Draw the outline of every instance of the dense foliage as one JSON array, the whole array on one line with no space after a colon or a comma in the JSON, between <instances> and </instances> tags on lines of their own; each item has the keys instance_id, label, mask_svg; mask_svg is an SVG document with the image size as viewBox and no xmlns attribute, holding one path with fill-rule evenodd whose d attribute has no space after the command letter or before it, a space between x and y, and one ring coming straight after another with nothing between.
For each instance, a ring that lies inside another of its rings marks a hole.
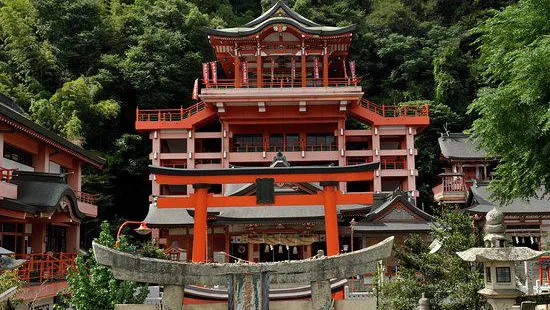
<instances>
[{"instance_id":1,"label":"dense foliage","mask_svg":"<svg viewBox=\"0 0 550 310\"><path fill-rule=\"evenodd\" d=\"M147 108L188 106L193 80L200 75L200 64L213 56L202 27L217 27L238 26L254 18L271 5L271 0L202 0L0 0L0 92L15 98L34 120L89 149L95 149L108 158L107 168L99 175L86 177L85 187L102 190L105 198L100 201L101 214L106 218L129 217L141 220L145 215L148 195L146 162L148 145L146 140L132 136L136 106ZM321 24L332 25L356 24L351 54L357 61L357 72L365 77L363 83L371 100L385 104L391 104L422 99L431 101L432 125L417 139L419 179L421 202L429 211L432 206L432 190L440 170L437 141L437 135L445 130L460 131L469 128L474 115L465 114L468 105L475 97L479 82L477 71L483 70L473 65L479 55L475 44L479 32L489 32L486 28L471 29L491 16L491 9L502 9L513 0L474 1L420 0L290 0L289 5L299 13ZM501 44L523 38L516 37L504 39L494 38ZM482 51L483 59L489 60L487 47ZM130 162L127 168L122 162Z\"/></svg>"},{"instance_id":2,"label":"dense foliage","mask_svg":"<svg viewBox=\"0 0 550 310\"><path fill-rule=\"evenodd\" d=\"M87 256L79 254L76 259L76 269L69 269L67 280L69 293L64 302L78 310L114 309L115 304L139 304L143 303L148 292L147 285L140 284L130 281L121 281L114 278L111 268L97 263L93 255ZM109 224L105 222L101 226L101 232L99 237L96 242L105 246L114 247L116 241L111 233ZM135 250L135 248L129 245L124 235L121 235L119 249L125 251Z\"/></svg>"},{"instance_id":3,"label":"dense foliage","mask_svg":"<svg viewBox=\"0 0 550 310\"><path fill-rule=\"evenodd\" d=\"M398 275L390 282L384 283L379 287L380 309L395 310L406 310L415 309L419 298L424 293L430 300L431 310L472 310L483 309L484 302L476 292L483 287L483 276L481 272L457 256L455 252L465 250L476 245L476 238L472 232L473 228L471 218L465 214L453 212L446 212L444 216L439 218L431 231L431 237L435 240L439 240L442 245L440 249L434 253L430 253L430 249L426 246L426 242L417 235L413 235L406 240L403 247L395 250L395 255L399 266Z\"/></svg>"},{"instance_id":4,"label":"dense foliage","mask_svg":"<svg viewBox=\"0 0 550 310\"><path fill-rule=\"evenodd\" d=\"M511 6L482 23L476 30L484 34L480 38L480 55L478 62L483 74L485 87L480 90L478 97L471 106L472 111L482 116L474 122L472 131L480 144L493 155L500 157L501 163L497 168L494 182L491 184L496 197L505 201L517 197L531 197L535 195L541 195L550 191L550 102L550 0L524 0L515 5ZM543 191L538 190L544 184Z\"/></svg>"}]
</instances>

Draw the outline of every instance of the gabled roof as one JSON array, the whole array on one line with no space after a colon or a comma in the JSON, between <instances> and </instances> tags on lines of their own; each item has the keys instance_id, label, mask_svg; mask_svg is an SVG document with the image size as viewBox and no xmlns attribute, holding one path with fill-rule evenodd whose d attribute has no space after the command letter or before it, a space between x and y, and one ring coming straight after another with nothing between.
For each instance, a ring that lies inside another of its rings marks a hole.
<instances>
[{"instance_id":1,"label":"gabled roof","mask_svg":"<svg viewBox=\"0 0 550 310\"><path fill-rule=\"evenodd\" d=\"M460 133L448 133L442 135L438 140L441 151L443 156L448 159L487 159L491 160L492 158L488 156L486 152L478 146L475 142L470 139L469 135L464 134Z\"/></svg>"},{"instance_id":2,"label":"gabled roof","mask_svg":"<svg viewBox=\"0 0 550 310\"><path fill-rule=\"evenodd\" d=\"M105 162L106 160L85 149L72 143L64 138L34 122L25 115L23 111L12 99L0 94L0 122L3 122L27 134L52 146L68 153L96 167L101 167Z\"/></svg>"},{"instance_id":3,"label":"gabled roof","mask_svg":"<svg viewBox=\"0 0 550 310\"><path fill-rule=\"evenodd\" d=\"M528 200L520 199L514 199L507 205L501 205L490 197L491 193L490 189L488 187L488 183L478 183L471 187L470 188L471 193L467 208L463 211L470 213L476 213L485 214L496 206L506 215L529 214L550 214L550 197L541 198L544 191L542 189L537 192L537 197Z\"/></svg>"},{"instance_id":4,"label":"gabled roof","mask_svg":"<svg viewBox=\"0 0 550 310\"><path fill-rule=\"evenodd\" d=\"M208 28L206 33L222 36L245 36L255 33L268 26L274 24L289 24L294 26L306 33L321 35L333 35L347 33L353 31L356 25L352 25L343 27L335 27L323 26L312 21L306 18L294 11L283 1L279 1L259 17L248 23L240 27L220 29L214 29Z\"/></svg>"},{"instance_id":5,"label":"gabled roof","mask_svg":"<svg viewBox=\"0 0 550 310\"><path fill-rule=\"evenodd\" d=\"M365 218L357 223L354 230L361 232L396 232L419 231L429 231L432 224L433 217L415 206L406 198L406 193L397 190L390 194L384 202L370 211Z\"/></svg>"}]
</instances>

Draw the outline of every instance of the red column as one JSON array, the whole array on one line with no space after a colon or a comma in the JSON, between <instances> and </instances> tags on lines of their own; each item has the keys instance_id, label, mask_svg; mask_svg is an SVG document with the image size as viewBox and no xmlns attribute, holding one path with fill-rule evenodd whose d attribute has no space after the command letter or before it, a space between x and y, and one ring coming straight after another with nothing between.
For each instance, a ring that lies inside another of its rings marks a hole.
<instances>
[{"instance_id":1,"label":"red column","mask_svg":"<svg viewBox=\"0 0 550 310\"><path fill-rule=\"evenodd\" d=\"M206 262L207 230L207 197L208 185L204 184L194 184L195 193L193 194L195 197L194 220L193 242L192 259L193 262Z\"/></svg>"},{"instance_id":2,"label":"red column","mask_svg":"<svg viewBox=\"0 0 550 310\"><path fill-rule=\"evenodd\" d=\"M328 74L329 70L328 69L329 64L328 59L328 55L327 48L324 49L323 62L323 83L324 87L328 87L329 83Z\"/></svg>"},{"instance_id":3,"label":"red column","mask_svg":"<svg viewBox=\"0 0 550 310\"><path fill-rule=\"evenodd\" d=\"M302 87L306 87L306 74L307 76L306 67L306 59L305 50L306 49L302 48L301 59L301 71Z\"/></svg>"},{"instance_id":4,"label":"red column","mask_svg":"<svg viewBox=\"0 0 550 310\"><path fill-rule=\"evenodd\" d=\"M339 250L338 223L336 203L336 190L337 182L322 182L321 184L324 188L323 192L324 196L325 225L326 241L327 255L329 256L338 255L340 251Z\"/></svg>"},{"instance_id":5,"label":"red column","mask_svg":"<svg viewBox=\"0 0 550 310\"><path fill-rule=\"evenodd\" d=\"M240 79L241 81L240 72L240 59L238 55L238 51L236 49L235 54L236 52L234 59L234 76L235 82L234 80L235 86L235 88L239 88L241 84Z\"/></svg>"},{"instance_id":6,"label":"red column","mask_svg":"<svg viewBox=\"0 0 550 310\"><path fill-rule=\"evenodd\" d=\"M257 53L257 86L258 88L262 88L263 84L262 60L261 55L261 51L262 50L258 49Z\"/></svg>"}]
</instances>

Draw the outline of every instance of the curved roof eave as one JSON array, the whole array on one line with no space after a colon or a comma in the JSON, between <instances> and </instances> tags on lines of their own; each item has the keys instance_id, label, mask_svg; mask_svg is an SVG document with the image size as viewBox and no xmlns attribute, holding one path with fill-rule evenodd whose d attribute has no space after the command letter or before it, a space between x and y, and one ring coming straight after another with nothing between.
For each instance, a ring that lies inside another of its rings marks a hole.
<instances>
[{"instance_id":1,"label":"curved roof eave","mask_svg":"<svg viewBox=\"0 0 550 310\"><path fill-rule=\"evenodd\" d=\"M257 33L267 26L278 23L284 23L292 25L296 27L300 30L306 33L318 35L337 35L355 31L355 24L343 27L308 26L302 24L294 20L282 17L278 17L267 20L262 23L250 28L235 28L219 29L205 28L205 33L213 35L230 37L247 36ZM322 28L320 29L311 29L313 28ZM322 29L324 28L333 28L331 29Z\"/></svg>"},{"instance_id":2,"label":"curved roof eave","mask_svg":"<svg viewBox=\"0 0 550 310\"><path fill-rule=\"evenodd\" d=\"M279 9L283 9L286 14L300 22L305 24L309 26L322 26L314 22L297 13L289 7L282 1L279 1L268 10L260 16L242 26L245 27L251 27L259 24L263 22L273 16Z\"/></svg>"}]
</instances>

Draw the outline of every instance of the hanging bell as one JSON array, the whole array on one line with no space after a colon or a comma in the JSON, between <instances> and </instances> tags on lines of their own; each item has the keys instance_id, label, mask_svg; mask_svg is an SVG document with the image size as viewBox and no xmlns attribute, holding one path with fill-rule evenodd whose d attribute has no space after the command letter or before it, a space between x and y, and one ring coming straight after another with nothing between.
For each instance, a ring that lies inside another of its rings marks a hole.
<instances>
[{"instance_id":1,"label":"hanging bell","mask_svg":"<svg viewBox=\"0 0 550 310\"><path fill-rule=\"evenodd\" d=\"M518 236L515 236L515 240L516 244L519 244L519 240Z\"/></svg>"},{"instance_id":2,"label":"hanging bell","mask_svg":"<svg viewBox=\"0 0 550 310\"><path fill-rule=\"evenodd\" d=\"M283 252L283 247L284 246L280 245L278 251L279 254L282 254Z\"/></svg>"},{"instance_id":3,"label":"hanging bell","mask_svg":"<svg viewBox=\"0 0 550 310\"><path fill-rule=\"evenodd\" d=\"M293 249L293 254L296 255L298 254L298 250L297 246L294 246Z\"/></svg>"},{"instance_id":4,"label":"hanging bell","mask_svg":"<svg viewBox=\"0 0 550 310\"><path fill-rule=\"evenodd\" d=\"M270 251L270 247L267 243L265 246L265 250L264 251L265 253L269 253Z\"/></svg>"},{"instance_id":5,"label":"hanging bell","mask_svg":"<svg viewBox=\"0 0 550 310\"><path fill-rule=\"evenodd\" d=\"M530 243L533 244L534 244L534 240L533 236L530 236Z\"/></svg>"}]
</instances>

